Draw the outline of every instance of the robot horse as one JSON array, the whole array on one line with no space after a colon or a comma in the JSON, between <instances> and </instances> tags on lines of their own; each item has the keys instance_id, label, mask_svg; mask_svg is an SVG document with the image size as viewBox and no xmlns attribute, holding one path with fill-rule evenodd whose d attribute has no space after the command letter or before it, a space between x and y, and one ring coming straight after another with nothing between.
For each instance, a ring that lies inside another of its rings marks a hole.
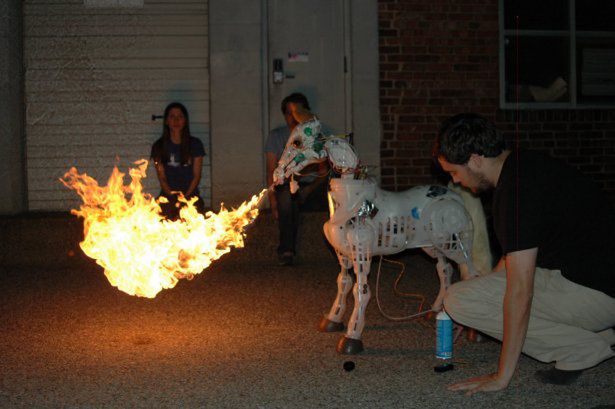
<instances>
[{"instance_id":1,"label":"robot horse","mask_svg":"<svg viewBox=\"0 0 615 409\"><path fill-rule=\"evenodd\" d=\"M485 230L480 236L485 243L487 238L484 217L479 200L466 193L468 206L460 195L442 186L419 186L403 192L391 192L380 189L373 180L357 178L359 163L353 148L344 137L325 137L321 134L319 121L314 118L295 127L274 173L274 183L281 184L286 179L291 179L291 190L296 189L293 174L299 174L306 165L328 160L341 177L330 179L329 194L330 219L324 225L325 236L336 252L341 268L337 281L338 291L330 311L321 321L319 329L324 332L343 331L344 327L342 321L347 307L346 298L352 288L354 299L354 307L345 333L338 342L337 351L344 354L355 354L363 351L362 334L365 323L365 313L371 294L368 282L372 256L394 254L410 248L421 248L432 257L437 259L436 267L440 281L440 291L432 306L432 311L439 311L453 271L449 259L458 264L463 279L479 275L478 271L487 272L489 262L478 261L476 270L472 255L474 236L474 225L466 205L479 221L480 228ZM356 277L355 283L348 272L351 267ZM482 243L482 248L488 251L488 244Z\"/></svg>"}]
</instances>

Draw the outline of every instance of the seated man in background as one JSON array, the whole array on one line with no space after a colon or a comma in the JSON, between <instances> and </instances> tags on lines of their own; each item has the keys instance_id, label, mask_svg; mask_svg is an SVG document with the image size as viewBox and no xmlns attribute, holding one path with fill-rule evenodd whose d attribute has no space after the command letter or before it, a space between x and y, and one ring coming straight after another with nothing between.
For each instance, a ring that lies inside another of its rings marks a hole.
<instances>
[{"instance_id":1,"label":"seated man in background","mask_svg":"<svg viewBox=\"0 0 615 409\"><path fill-rule=\"evenodd\" d=\"M272 213L277 221L279 230L279 244L277 250L280 265L292 265L296 250L297 235L300 221L299 210L308 206L312 206L312 210L326 209L326 185L328 171L326 162L303 170L304 176L297 178L300 186L299 190L295 194L291 193L289 182L276 186L274 190L269 192L269 197ZM283 152L290 134L300 121L291 111L289 104L294 103L309 111L310 107L307 99L302 93L292 93L281 102L281 108L286 124L271 131L265 145L265 151L268 187L273 184L273 173Z\"/></svg>"}]
</instances>

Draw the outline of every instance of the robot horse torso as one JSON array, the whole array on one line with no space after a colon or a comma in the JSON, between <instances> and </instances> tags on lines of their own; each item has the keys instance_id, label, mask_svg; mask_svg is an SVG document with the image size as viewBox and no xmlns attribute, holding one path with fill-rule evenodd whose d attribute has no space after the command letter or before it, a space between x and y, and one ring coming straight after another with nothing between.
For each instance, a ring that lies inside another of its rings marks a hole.
<instances>
[{"instance_id":1,"label":"robot horse torso","mask_svg":"<svg viewBox=\"0 0 615 409\"><path fill-rule=\"evenodd\" d=\"M324 224L325 236L335 249L350 257L352 249L347 234L359 224L365 225L372 236L368 238L372 244L370 248L371 255L382 255L393 254L411 248L425 248L434 247L457 263L466 263L472 243L472 222L466 211L462 200L457 194L442 186L418 186L403 192L393 192L382 190L371 179L331 179L329 196L330 204L330 219Z\"/></svg>"}]
</instances>

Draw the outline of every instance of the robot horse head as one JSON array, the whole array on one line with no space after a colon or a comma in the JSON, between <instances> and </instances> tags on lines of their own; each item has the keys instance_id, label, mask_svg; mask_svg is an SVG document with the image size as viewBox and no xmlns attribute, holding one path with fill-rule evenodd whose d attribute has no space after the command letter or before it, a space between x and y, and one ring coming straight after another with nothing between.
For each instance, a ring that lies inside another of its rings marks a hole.
<instances>
[{"instance_id":1,"label":"robot horse head","mask_svg":"<svg viewBox=\"0 0 615 409\"><path fill-rule=\"evenodd\" d=\"M322 162L329 159L337 172L343 175L355 172L359 165L357 156L351 146L344 137L328 136L323 135L321 131L321 125L317 117L296 126L291 134L273 175L275 184L282 184L294 174L298 175L306 166Z\"/></svg>"}]
</instances>

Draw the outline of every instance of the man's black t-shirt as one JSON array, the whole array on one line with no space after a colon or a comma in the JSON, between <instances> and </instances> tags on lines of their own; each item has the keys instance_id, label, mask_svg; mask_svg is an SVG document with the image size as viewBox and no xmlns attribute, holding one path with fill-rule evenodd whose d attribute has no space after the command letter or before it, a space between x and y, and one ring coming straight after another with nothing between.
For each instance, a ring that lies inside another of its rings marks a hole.
<instances>
[{"instance_id":1,"label":"man's black t-shirt","mask_svg":"<svg viewBox=\"0 0 615 409\"><path fill-rule=\"evenodd\" d=\"M561 271L564 277L578 284L601 291L615 298L615 219L608 201L597 186L574 169L555 159L535 152L523 151L512 151L505 161L495 190L493 204L494 228L504 254L537 247L537 267Z\"/></svg>"}]
</instances>

